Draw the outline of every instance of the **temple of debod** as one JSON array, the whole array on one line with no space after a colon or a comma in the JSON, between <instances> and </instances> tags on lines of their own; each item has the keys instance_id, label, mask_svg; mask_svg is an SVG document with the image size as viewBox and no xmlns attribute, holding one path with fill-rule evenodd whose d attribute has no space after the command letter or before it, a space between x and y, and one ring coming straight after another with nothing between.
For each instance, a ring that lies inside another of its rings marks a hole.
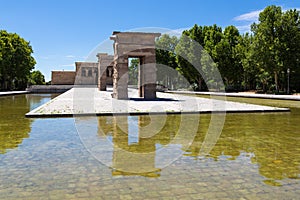
<instances>
[{"instance_id":1,"label":"temple of debod","mask_svg":"<svg viewBox=\"0 0 300 200\"><path fill-rule=\"evenodd\" d=\"M66 85L69 87L66 92L53 99L49 102L27 113L25 117L72 117L75 115L95 115L99 116L108 115L137 115L160 114L187 114L194 113L257 112L288 112L289 109L232 102L225 101L225 99L201 98L197 96L185 95L168 92L158 92L156 89L158 79L157 72L155 46L155 39L161 35L160 33L130 32L116 32L115 30L110 38L113 42L114 56L104 52L97 53L98 62L75 62L76 67L76 71L72 72L60 71L52 71L52 87L62 87ZM137 80L137 89L128 89L129 75L129 69L128 64L130 58L138 58L139 62Z\"/></svg>"},{"instance_id":2,"label":"temple of debod","mask_svg":"<svg viewBox=\"0 0 300 200\"><path fill-rule=\"evenodd\" d=\"M51 81L52 85L96 85L100 91L106 91L108 85L112 85L113 89L112 97L118 99L128 99L128 58L139 58L140 62L138 76L138 85L139 97L146 99L156 99L156 66L155 43L155 39L161 35L160 33L127 32L118 32L114 31L110 39L114 41L113 47L114 51L114 55L109 55L106 53L97 53L98 62L76 62L76 71L52 71L52 79Z\"/></svg>"}]
</instances>

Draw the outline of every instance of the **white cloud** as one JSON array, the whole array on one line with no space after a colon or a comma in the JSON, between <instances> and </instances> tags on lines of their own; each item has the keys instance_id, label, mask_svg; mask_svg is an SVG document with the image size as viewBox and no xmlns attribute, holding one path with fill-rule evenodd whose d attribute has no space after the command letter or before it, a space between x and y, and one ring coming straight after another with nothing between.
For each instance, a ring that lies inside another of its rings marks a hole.
<instances>
[{"instance_id":1,"label":"white cloud","mask_svg":"<svg viewBox=\"0 0 300 200\"><path fill-rule=\"evenodd\" d=\"M249 21L253 22L258 21L259 15L261 11L262 13L263 9L259 10L253 11L237 16L232 20L237 21ZM282 8L282 11L285 12L288 10L293 9L297 9L295 10L300 11L300 8Z\"/></svg>"},{"instance_id":2,"label":"white cloud","mask_svg":"<svg viewBox=\"0 0 300 200\"><path fill-rule=\"evenodd\" d=\"M263 10L262 8L261 10L257 10L246 13L235 17L232 19L238 23L236 26L241 33L251 32L251 24L255 22L258 22L259 15ZM295 10L300 11L300 8L283 8L283 6L280 7L282 7L282 11L285 12L288 10L293 9L297 9Z\"/></svg>"},{"instance_id":3,"label":"white cloud","mask_svg":"<svg viewBox=\"0 0 300 200\"><path fill-rule=\"evenodd\" d=\"M255 11L254 11L240 15L234 18L233 20L236 21L253 21L251 22L257 21L259 17L259 13L263 11L264 10L257 10Z\"/></svg>"},{"instance_id":4,"label":"white cloud","mask_svg":"<svg viewBox=\"0 0 300 200\"><path fill-rule=\"evenodd\" d=\"M168 35L173 36L180 37L181 36L183 31L186 30L188 30L192 28L193 27L188 27L184 28L180 28L175 30L169 30L166 32L162 34L170 34Z\"/></svg>"},{"instance_id":5,"label":"white cloud","mask_svg":"<svg viewBox=\"0 0 300 200\"><path fill-rule=\"evenodd\" d=\"M257 10L253 11L237 16L232 19L237 22L238 22L238 25L236 25L237 29L242 33L250 32L251 30L251 24L258 21L259 15L263 10Z\"/></svg>"},{"instance_id":6,"label":"white cloud","mask_svg":"<svg viewBox=\"0 0 300 200\"><path fill-rule=\"evenodd\" d=\"M240 33L244 33L252 31L251 30L251 24L247 24L247 25L236 26L236 27L239 31Z\"/></svg>"},{"instance_id":7,"label":"white cloud","mask_svg":"<svg viewBox=\"0 0 300 200\"><path fill-rule=\"evenodd\" d=\"M72 59L76 57L73 55L67 55L66 58L69 58Z\"/></svg>"}]
</instances>

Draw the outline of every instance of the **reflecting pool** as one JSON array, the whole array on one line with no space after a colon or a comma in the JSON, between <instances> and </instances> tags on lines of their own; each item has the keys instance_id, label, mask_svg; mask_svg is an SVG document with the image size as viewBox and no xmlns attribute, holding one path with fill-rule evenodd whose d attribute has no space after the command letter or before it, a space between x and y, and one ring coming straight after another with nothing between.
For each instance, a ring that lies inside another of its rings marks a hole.
<instances>
[{"instance_id":1,"label":"reflecting pool","mask_svg":"<svg viewBox=\"0 0 300 200\"><path fill-rule=\"evenodd\" d=\"M285 107L291 107L292 113L226 114L225 123L220 134L211 125L211 121L218 119L206 114L195 115L114 116L92 117L29 119L24 117L25 113L48 101L55 96L47 94L39 95L30 94L4 97L0 97L0 199L137 199L161 198L172 199L297 199L300 194L300 133L299 129L300 119L300 101L287 101L237 98L226 98L235 101Z\"/></svg>"}]
</instances>

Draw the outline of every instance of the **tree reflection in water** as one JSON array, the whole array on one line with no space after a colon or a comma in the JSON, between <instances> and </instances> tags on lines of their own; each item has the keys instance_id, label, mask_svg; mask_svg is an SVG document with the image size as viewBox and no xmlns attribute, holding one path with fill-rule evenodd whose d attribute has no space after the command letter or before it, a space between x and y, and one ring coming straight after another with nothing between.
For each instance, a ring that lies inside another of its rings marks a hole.
<instances>
[{"instance_id":1,"label":"tree reflection in water","mask_svg":"<svg viewBox=\"0 0 300 200\"><path fill-rule=\"evenodd\" d=\"M25 118L25 114L34 108L49 100L56 95L44 94L35 95L31 94L26 94L28 95L24 95L6 96L0 97L0 154L6 153L8 149L12 149L16 148L23 142L24 138L28 138L31 130L31 124L33 120L31 119Z\"/></svg>"},{"instance_id":2,"label":"tree reflection in water","mask_svg":"<svg viewBox=\"0 0 300 200\"><path fill-rule=\"evenodd\" d=\"M299 110L291 113L279 114L227 114L226 121L221 135L216 144L207 156L203 157L212 158L218 163L220 157L226 157L228 161L239 159L248 158L252 164L258 165L260 174L266 178L265 183L273 185L281 185L275 180L281 180L287 178L298 179L300 171L299 167L300 163L300 144L298 140L297 129L299 114ZM108 136L112 138L114 149L112 161L113 175L140 175L152 177L160 176L159 169L155 168L155 158L159 152L155 149L160 145L164 146L175 142L180 145L185 146L185 139L181 138L173 141L179 129L181 115L168 115L164 125L158 132L150 137L142 137L148 133L141 131L143 127L152 122L149 116L135 116L138 129L132 129L138 132L135 136L140 138L131 140L132 135L130 132L128 118L127 116L109 117L99 117L98 121L104 133ZM182 148L185 156L191 156L197 158L202 157L201 152L201 148L209 127L211 115L201 115L201 118L197 133L193 141L188 148ZM145 171L149 171L149 173L141 173ZM187 132L189 127L185 127ZM142 157L146 154L148 156Z\"/></svg>"},{"instance_id":3,"label":"tree reflection in water","mask_svg":"<svg viewBox=\"0 0 300 200\"><path fill-rule=\"evenodd\" d=\"M293 113L275 114L228 114L226 117L226 121L221 135L217 143L210 153L209 157L214 158L217 162L220 156L226 156L228 160L235 160L244 157L249 157L252 164L257 164L259 168L259 174L268 179L264 181L267 184L278 186L281 184L275 180L281 180L286 178L299 179L300 169L300 144L298 139L297 125L299 122L299 118L300 110L293 110ZM197 135L187 154L185 155L194 156L199 156L199 149L204 138L203 136L206 131L205 127L209 118L204 116L201 119L201 125Z\"/></svg>"}]
</instances>

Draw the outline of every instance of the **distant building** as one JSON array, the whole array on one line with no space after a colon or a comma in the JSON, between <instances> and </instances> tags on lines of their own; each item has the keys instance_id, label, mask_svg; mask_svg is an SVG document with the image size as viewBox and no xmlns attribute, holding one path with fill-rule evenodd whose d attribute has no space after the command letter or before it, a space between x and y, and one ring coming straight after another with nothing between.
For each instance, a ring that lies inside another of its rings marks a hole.
<instances>
[{"instance_id":1,"label":"distant building","mask_svg":"<svg viewBox=\"0 0 300 200\"><path fill-rule=\"evenodd\" d=\"M51 84L54 85L74 85L76 74L76 72L74 71L52 71L51 78Z\"/></svg>"},{"instance_id":2,"label":"distant building","mask_svg":"<svg viewBox=\"0 0 300 200\"><path fill-rule=\"evenodd\" d=\"M77 71L52 71L51 84L54 85L98 85L99 69L98 63L94 62L75 62L76 70ZM108 66L105 73L106 77L106 84L108 85L112 85L113 83L112 74L113 76L113 68L112 66Z\"/></svg>"}]
</instances>

